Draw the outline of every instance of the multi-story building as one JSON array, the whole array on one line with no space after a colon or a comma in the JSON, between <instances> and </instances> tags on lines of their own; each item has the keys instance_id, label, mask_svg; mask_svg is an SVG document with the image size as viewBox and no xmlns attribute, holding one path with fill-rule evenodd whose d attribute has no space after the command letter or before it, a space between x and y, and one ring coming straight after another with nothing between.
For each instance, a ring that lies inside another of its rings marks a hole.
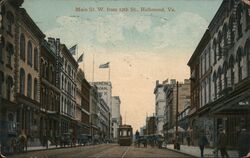
<instances>
[{"instance_id":1,"label":"multi-story building","mask_svg":"<svg viewBox=\"0 0 250 158\"><path fill-rule=\"evenodd\" d=\"M50 40L49 43L45 40L44 40L41 47L40 66L40 80L41 78L40 84L41 82L40 89L40 101L41 99L40 106L41 113L40 122L40 129L39 133L41 138L47 137L51 142L53 142L57 141L56 138L59 134L59 120L58 120L60 109L60 85L57 78L56 77L59 72L57 70L57 62L58 58L57 54L56 41ZM59 42L58 39L57 42Z\"/></svg>"},{"instance_id":2,"label":"multi-story building","mask_svg":"<svg viewBox=\"0 0 250 158\"><path fill-rule=\"evenodd\" d=\"M110 119L111 113L110 115L110 110L103 98L102 99L101 94L99 94L99 110L100 108L99 115L99 125L98 125L100 129L100 140L105 141L110 139Z\"/></svg>"},{"instance_id":3,"label":"multi-story building","mask_svg":"<svg viewBox=\"0 0 250 158\"><path fill-rule=\"evenodd\" d=\"M176 125L177 117L177 100L178 98L178 114L182 112L183 111L185 106L190 100L190 81L186 79L185 79L183 83L179 83L178 81L178 87L175 79L171 79L169 83L164 86L164 91L166 94L166 106L168 114L167 115L168 118L166 119L167 121L164 126L164 134L167 135L168 138L166 139L172 139L173 135L173 129ZM167 131L171 131L170 133ZM178 90L178 95L177 93Z\"/></svg>"},{"instance_id":4,"label":"multi-story building","mask_svg":"<svg viewBox=\"0 0 250 158\"><path fill-rule=\"evenodd\" d=\"M76 123L75 119L76 105L76 76L78 65L78 64L73 57L66 46L67 45L61 44L60 47L60 55L62 59L63 65L61 68L60 73L60 87L61 91L60 108L60 125L61 129L60 130L61 134L66 133L71 133L73 137L74 135L76 138Z\"/></svg>"},{"instance_id":5,"label":"multi-story building","mask_svg":"<svg viewBox=\"0 0 250 158\"><path fill-rule=\"evenodd\" d=\"M85 124L85 126L83 130L83 133L86 134L90 134L90 116L91 118L90 113L90 96L91 86L88 81L87 81L85 77L83 80L82 89L82 94L83 94L82 98L81 107L82 111L81 116L82 114L81 120L82 120L81 122Z\"/></svg>"},{"instance_id":6,"label":"multi-story building","mask_svg":"<svg viewBox=\"0 0 250 158\"><path fill-rule=\"evenodd\" d=\"M90 86L88 82L86 81L84 73L81 69L78 69L76 79L76 119L78 123L77 124L77 128L76 133L77 131L77 136L80 136L80 134L90 134Z\"/></svg>"},{"instance_id":7,"label":"multi-story building","mask_svg":"<svg viewBox=\"0 0 250 158\"><path fill-rule=\"evenodd\" d=\"M156 82L155 90L154 88L155 100L155 115L156 119L157 129L156 133L158 134L163 135L164 116L165 109L166 105L166 99L164 89L164 84L160 84L158 80Z\"/></svg>"},{"instance_id":8,"label":"multi-story building","mask_svg":"<svg viewBox=\"0 0 250 158\"><path fill-rule=\"evenodd\" d=\"M157 120L155 116L149 116L151 117L147 117L146 120L146 135L154 135L158 133L156 133L157 131Z\"/></svg>"},{"instance_id":9,"label":"multi-story building","mask_svg":"<svg viewBox=\"0 0 250 158\"><path fill-rule=\"evenodd\" d=\"M232 1L224 0L209 25L204 37L200 42L205 44L201 47L197 47L189 62L190 67L192 72L195 64L200 65L198 70L199 74L194 77L191 76L196 83L191 83L196 85L198 91L191 91L193 97L195 93L199 93L198 99L191 99L191 105L196 104L196 108L194 113L196 118L191 123L192 130L199 129L204 129L212 144L217 141L218 129L220 128L225 129L228 137L228 143L229 147L235 148L239 131L243 128L250 130L249 119L250 121L249 105L250 89L249 85L250 67L250 52L250 25L249 6L242 1ZM200 63L202 60L204 64L197 64L198 59ZM209 113L209 115L205 114L204 112Z\"/></svg>"},{"instance_id":10,"label":"multi-story building","mask_svg":"<svg viewBox=\"0 0 250 158\"><path fill-rule=\"evenodd\" d=\"M113 96L112 99L112 115L111 113L112 119L112 126L113 140L116 141L117 141L118 135L118 129L121 124L121 119L120 121L121 116L120 111L120 103L121 105L120 97L118 96Z\"/></svg>"},{"instance_id":11,"label":"multi-story building","mask_svg":"<svg viewBox=\"0 0 250 158\"><path fill-rule=\"evenodd\" d=\"M98 127L99 122L98 115L100 113L99 104L98 106L99 102L99 97L97 89L98 88L94 85L92 85L90 93L90 115L91 115L90 119L91 131L91 135L93 139L93 136L99 136L100 133L100 129Z\"/></svg>"},{"instance_id":12,"label":"multi-story building","mask_svg":"<svg viewBox=\"0 0 250 158\"><path fill-rule=\"evenodd\" d=\"M93 82L92 84L97 86L98 90L98 93L102 94L101 95L101 96L106 103L106 104L109 108L110 112L110 116L112 113L112 86L111 82ZM112 115L110 118L110 126L109 124L110 130L109 128L110 133L109 138L112 138L113 134L111 131L112 131L112 127L111 125L112 119L111 121Z\"/></svg>"}]
</instances>

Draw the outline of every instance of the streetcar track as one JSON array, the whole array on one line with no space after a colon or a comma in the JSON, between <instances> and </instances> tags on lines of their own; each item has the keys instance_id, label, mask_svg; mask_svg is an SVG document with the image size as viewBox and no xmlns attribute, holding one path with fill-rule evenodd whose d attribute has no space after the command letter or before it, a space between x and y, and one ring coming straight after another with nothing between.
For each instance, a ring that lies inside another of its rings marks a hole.
<instances>
[{"instance_id":1,"label":"streetcar track","mask_svg":"<svg viewBox=\"0 0 250 158\"><path fill-rule=\"evenodd\" d=\"M124 157L127 153L130 148L130 146L128 147L127 148L123 154L122 154L121 158L125 158Z\"/></svg>"}]
</instances>

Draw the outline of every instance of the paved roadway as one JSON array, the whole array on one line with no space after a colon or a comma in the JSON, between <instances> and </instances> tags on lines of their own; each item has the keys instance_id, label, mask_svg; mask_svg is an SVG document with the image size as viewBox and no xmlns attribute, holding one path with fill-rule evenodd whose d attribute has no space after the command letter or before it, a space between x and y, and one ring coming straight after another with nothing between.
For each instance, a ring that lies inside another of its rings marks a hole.
<instances>
[{"instance_id":1,"label":"paved roadway","mask_svg":"<svg viewBox=\"0 0 250 158\"><path fill-rule=\"evenodd\" d=\"M155 147L155 148L150 147L146 148L140 147L142 148L137 148L133 146L120 146L116 144L100 144L102 145L84 146L83 147L67 148L55 149L51 150L35 151L14 155L9 156L6 158L41 158L39 157L46 158L86 158L84 157L93 158L106 158L110 157L121 158L133 158L135 157L148 158L152 157L157 158L191 158L189 156L174 152L167 149L159 149Z\"/></svg>"}]
</instances>

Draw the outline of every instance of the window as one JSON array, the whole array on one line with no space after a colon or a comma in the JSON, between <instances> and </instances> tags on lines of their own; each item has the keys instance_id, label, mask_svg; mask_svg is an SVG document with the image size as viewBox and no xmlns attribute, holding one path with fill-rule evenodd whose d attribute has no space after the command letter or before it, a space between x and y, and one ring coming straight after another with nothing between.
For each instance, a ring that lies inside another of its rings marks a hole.
<instances>
[{"instance_id":1,"label":"window","mask_svg":"<svg viewBox=\"0 0 250 158\"><path fill-rule=\"evenodd\" d=\"M230 76L230 77L231 83L230 81L232 87L234 84L234 59L231 55L229 62Z\"/></svg>"},{"instance_id":2,"label":"window","mask_svg":"<svg viewBox=\"0 0 250 158\"><path fill-rule=\"evenodd\" d=\"M220 31L219 30L218 37L218 41L217 39L218 45L217 43L218 50L217 54L218 54L220 60L222 56L222 46L221 48L222 40L222 36Z\"/></svg>"},{"instance_id":3,"label":"window","mask_svg":"<svg viewBox=\"0 0 250 158\"><path fill-rule=\"evenodd\" d=\"M218 75L218 92L219 94L222 90L222 72L221 67L219 67L217 77Z\"/></svg>"},{"instance_id":4,"label":"window","mask_svg":"<svg viewBox=\"0 0 250 158\"><path fill-rule=\"evenodd\" d=\"M27 95L30 99L32 96L32 78L30 74L28 74L27 87Z\"/></svg>"},{"instance_id":5,"label":"window","mask_svg":"<svg viewBox=\"0 0 250 158\"><path fill-rule=\"evenodd\" d=\"M247 56L247 64L248 76L250 76L250 39L248 39L245 45L245 48L244 48L246 56Z\"/></svg>"},{"instance_id":6,"label":"window","mask_svg":"<svg viewBox=\"0 0 250 158\"><path fill-rule=\"evenodd\" d=\"M34 96L33 96L35 101L36 100L38 99L37 92L38 88L37 90L38 82L37 84L37 79L35 77L34 82Z\"/></svg>"},{"instance_id":7,"label":"window","mask_svg":"<svg viewBox=\"0 0 250 158\"><path fill-rule=\"evenodd\" d=\"M11 76L8 76L6 83L7 87L6 91L7 89L7 99L10 100L11 98L11 92L13 84L13 80Z\"/></svg>"},{"instance_id":8,"label":"window","mask_svg":"<svg viewBox=\"0 0 250 158\"><path fill-rule=\"evenodd\" d=\"M212 48L213 46L214 56L214 64L216 64L217 60L217 46L216 39L213 40L213 44Z\"/></svg>"},{"instance_id":9,"label":"window","mask_svg":"<svg viewBox=\"0 0 250 158\"><path fill-rule=\"evenodd\" d=\"M235 37L234 28L234 24L235 20L233 16L231 16L229 22L229 39L228 43L232 45L234 43Z\"/></svg>"},{"instance_id":10,"label":"window","mask_svg":"<svg viewBox=\"0 0 250 158\"><path fill-rule=\"evenodd\" d=\"M13 14L9 11L7 13L7 33L11 35L12 35L12 26L14 22L14 18Z\"/></svg>"},{"instance_id":11,"label":"window","mask_svg":"<svg viewBox=\"0 0 250 158\"><path fill-rule=\"evenodd\" d=\"M242 48L239 48L237 52L237 59L236 57L238 68L238 81L241 81L243 77L242 75L243 73L243 68L242 59L243 51L242 53Z\"/></svg>"},{"instance_id":12,"label":"window","mask_svg":"<svg viewBox=\"0 0 250 158\"><path fill-rule=\"evenodd\" d=\"M214 97L216 100L217 96L217 78L216 73L215 71L213 75L214 89Z\"/></svg>"},{"instance_id":13,"label":"window","mask_svg":"<svg viewBox=\"0 0 250 158\"><path fill-rule=\"evenodd\" d=\"M12 56L14 52L14 49L12 44L10 43L8 43L7 46L6 51L7 49L7 66L11 68L12 66L11 67L12 63Z\"/></svg>"},{"instance_id":14,"label":"window","mask_svg":"<svg viewBox=\"0 0 250 158\"><path fill-rule=\"evenodd\" d=\"M2 40L0 43L0 63L3 63L3 49L2 51L3 47Z\"/></svg>"},{"instance_id":15,"label":"window","mask_svg":"<svg viewBox=\"0 0 250 158\"><path fill-rule=\"evenodd\" d=\"M21 58L24 62L25 60L25 38L24 34L21 34L20 39L20 60Z\"/></svg>"},{"instance_id":16,"label":"window","mask_svg":"<svg viewBox=\"0 0 250 158\"><path fill-rule=\"evenodd\" d=\"M242 14L243 14L242 6L240 3L237 7L236 15L237 21L237 25L238 39L242 36L242 16L243 18Z\"/></svg>"},{"instance_id":17,"label":"window","mask_svg":"<svg viewBox=\"0 0 250 158\"><path fill-rule=\"evenodd\" d=\"M31 67L32 65L32 44L29 40L28 45L28 63Z\"/></svg>"},{"instance_id":18,"label":"window","mask_svg":"<svg viewBox=\"0 0 250 158\"><path fill-rule=\"evenodd\" d=\"M36 47L34 50L34 69L37 70L38 70L39 61L38 54L38 50Z\"/></svg>"},{"instance_id":19,"label":"window","mask_svg":"<svg viewBox=\"0 0 250 158\"><path fill-rule=\"evenodd\" d=\"M2 96L3 86L4 78L4 74L1 70L0 73L0 96Z\"/></svg>"},{"instance_id":20,"label":"window","mask_svg":"<svg viewBox=\"0 0 250 158\"><path fill-rule=\"evenodd\" d=\"M245 7L245 13L246 25L246 29L249 29L250 27L250 10L248 6L246 4Z\"/></svg>"},{"instance_id":21,"label":"window","mask_svg":"<svg viewBox=\"0 0 250 158\"><path fill-rule=\"evenodd\" d=\"M223 29L223 47L225 48L226 47L228 43L227 36L228 29L226 24L224 24Z\"/></svg>"},{"instance_id":22,"label":"window","mask_svg":"<svg viewBox=\"0 0 250 158\"><path fill-rule=\"evenodd\" d=\"M228 67L226 61L223 65L223 72L224 84L224 88L227 88L228 85L227 80L227 71Z\"/></svg>"},{"instance_id":23,"label":"window","mask_svg":"<svg viewBox=\"0 0 250 158\"><path fill-rule=\"evenodd\" d=\"M20 71L20 94L24 95L25 89L25 73L24 69L21 68Z\"/></svg>"}]
</instances>

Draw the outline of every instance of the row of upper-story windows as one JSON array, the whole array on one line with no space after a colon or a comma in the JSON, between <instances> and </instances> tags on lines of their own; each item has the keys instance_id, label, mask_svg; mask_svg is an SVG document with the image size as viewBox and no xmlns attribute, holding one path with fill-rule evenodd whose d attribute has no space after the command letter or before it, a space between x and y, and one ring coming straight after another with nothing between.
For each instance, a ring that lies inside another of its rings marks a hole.
<instances>
[{"instance_id":1,"label":"row of upper-story windows","mask_svg":"<svg viewBox=\"0 0 250 158\"><path fill-rule=\"evenodd\" d=\"M208 45L204 52L201 56L200 63L200 68L201 76L206 73L206 72L212 64L216 64L218 60L219 60L227 53L229 48L233 45L235 41L241 39L239 38L243 36L244 27L246 32L250 27L250 18L249 13L250 13L246 5L245 5L241 3L235 3L233 0L230 4L231 9L236 6L236 12L232 11L229 18L225 20L224 24L223 25L217 32L214 36L211 41Z\"/></svg>"},{"instance_id":2,"label":"row of upper-story windows","mask_svg":"<svg viewBox=\"0 0 250 158\"><path fill-rule=\"evenodd\" d=\"M26 44L26 40L25 37L23 33L21 33L20 38L20 59L24 61L26 61L26 52L27 54L27 61L28 65L33 66L33 60L34 62L34 69L37 70L38 70L39 62L39 58L37 46L36 48L35 46L33 51L33 45L31 41L32 40L28 40L28 41ZM27 46L25 45L27 44ZM34 54L34 58L33 56Z\"/></svg>"},{"instance_id":3,"label":"row of upper-story windows","mask_svg":"<svg viewBox=\"0 0 250 158\"><path fill-rule=\"evenodd\" d=\"M38 87L38 82L36 78L34 79L34 83L31 75L32 74L28 74L27 76L27 80L26 81L26 76L25 71L22 67L20 70L19 78L20 82L20 89L19 93L23 95L25 95L30 98L36 100L38 99L38 90L37 85ZM32 86L33 88L33 94L32 91ZM27 82L27 87L26 85ZM26 90L26 95L25 93Z\"/></svg>"},{"instance_id":4,"label":"row of upper-story windows","mask_svg":"<svg viewBox=\"0 0 250 158\"><path fill-rule=\"evenodd\" d=\"M40 75L41 77L46 79L48 81L54 85L55 85L56 81L56 71L53 64L50 63L50 64L43 58L41 58L40 71Z\"/></svg>"},{"instance_id":5,"label":"row of upper-story windows","mask_svg":"<svg viewBox=\"0 0 250 158\"><path fill-rule=\"evenodd\" d=\"M73 97L77 96L76 95L76 86L75 85L71 80L67 79L68 78L63 76L65 75L61 75L61 88L67 92L67 93Z\"/></svg>"},{"instance_id":6,"label":"row of upper-story windows","mask_svg":"<svg viewBox=\"0 0 250 158\"><path fill-rule=\"evenodd\" d=\"M72 77L73 80L75 80L76 75L74 69L72 67L64 57L63 59L64 64L63 68L66 73L71 77Z\"/></svg>"}]
</instances>

